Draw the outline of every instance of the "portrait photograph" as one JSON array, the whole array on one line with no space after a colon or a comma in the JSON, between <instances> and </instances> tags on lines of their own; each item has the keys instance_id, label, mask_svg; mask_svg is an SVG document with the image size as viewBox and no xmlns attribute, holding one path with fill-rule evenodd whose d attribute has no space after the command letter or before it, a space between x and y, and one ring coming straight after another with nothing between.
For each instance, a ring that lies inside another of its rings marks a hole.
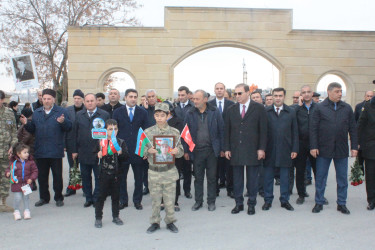
<instances>
[{"instance_id":1,"label":"portrait photograph","mask_svg":"<svg viewBox=\"0 0 375 250\"><path fill-rule=\"evenodd\" d=\"M161 136L154 136L154 142L155 148L157 152L154 156L154 163L157 164L174 164L175 158L175 156L171 154L171 150L175 147L175 140L174 136L165 136L159 135Z\"/></svg>"},{"instance_id":2,"label":"portrait photograph","mask_svg":"<svg viewBox=\"0 0 375 250\"><path fill-rule=\"evenodd\" d=\"M12 58L11 61L14 79L15 79L16 87L18 89L38 88L39 87L35 65L32 54L26 54L28 55L23 55L15 57Z\"/></svg>"}]
</instances>

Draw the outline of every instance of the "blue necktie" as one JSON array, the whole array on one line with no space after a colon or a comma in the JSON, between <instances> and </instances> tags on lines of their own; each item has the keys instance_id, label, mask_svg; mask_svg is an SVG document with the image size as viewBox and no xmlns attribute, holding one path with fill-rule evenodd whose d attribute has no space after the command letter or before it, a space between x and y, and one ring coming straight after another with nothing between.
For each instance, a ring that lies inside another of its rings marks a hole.
<instances>
[{"instance_id":1,"label":"blue necktie","mask_svg":"<svg viewBox=\"0 0 375 250\"><path fill-rule=\"evenodd\" d=\"M223 112L222 108L221 101L219 101L219 108L221 114Z\"/></svg>"},{"instance_id":2,"label":"blue necktie","mask_svg":"<svg viewBox=\"0 0 375 250\"><path fill-rule=\"evenodd\" d=\"M132 122L134 114L133 116L133 108L129 108L129 112L130 110L129 115L130 121Z\"/></svg>"},{"instance_id":3,"label":"blue necktie","mask_svg":"<svg viewBox=\"0 0 375 250\"><path fill-rule=\"evenodd\" d=\"M334 103L334 110L338 109L337 108L337 105L338 104Z\"/></svg>"}]
</instances>

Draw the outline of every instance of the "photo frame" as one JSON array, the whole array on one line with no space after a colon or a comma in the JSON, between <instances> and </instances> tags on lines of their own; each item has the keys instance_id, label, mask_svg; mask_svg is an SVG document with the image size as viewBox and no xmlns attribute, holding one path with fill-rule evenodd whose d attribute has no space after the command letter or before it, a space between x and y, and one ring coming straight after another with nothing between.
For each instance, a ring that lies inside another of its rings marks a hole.
<instances>
[{"instance_id":1,"label":"photo frame","mask_svg":"<svg viewBox=\"0 0 375 250\"><path fill-rule=\"evenodd\" d=\"M175 155L173 155L169 152L175 147L176 142L175 140L175 136L157 135L159 136L154 136L153 140L153 144L158 152L154 155L154 164L174 164L175 162Z\"/></svg>"},{"instance_id":2,"label":"photo frame","mask_svg":"<svg viewBox=\"0 0 375 250\"><path fill-rule=\"evenodd\" d=\"M12 57L11 59L11 63L13 74L14 79L16 87L16 90L19 90L35 88L39 88L39 84L35 65L34 59L32 54L25 54L20 56Z\"/></svg>"}]
</instances>

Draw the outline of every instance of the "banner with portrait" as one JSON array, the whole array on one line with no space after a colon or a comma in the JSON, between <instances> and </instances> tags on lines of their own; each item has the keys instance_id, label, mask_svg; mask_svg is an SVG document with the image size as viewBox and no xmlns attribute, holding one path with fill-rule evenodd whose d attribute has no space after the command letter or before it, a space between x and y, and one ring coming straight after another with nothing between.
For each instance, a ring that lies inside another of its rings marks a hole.
<instances>
[{"instance_id":1,"label":"banner with portrait","mask_svg":"<svg viewBox=\"0 0 375 250\"><path fill-rule=\"evenodd\" d=\"M35 64L34 59L32 54L25 54L20 56L12 57L11 59L11 63L12 67L13 75L15 82L16 89L17 91L34 88L39 88L39 86Z\"/></svg>"}]
</instances>

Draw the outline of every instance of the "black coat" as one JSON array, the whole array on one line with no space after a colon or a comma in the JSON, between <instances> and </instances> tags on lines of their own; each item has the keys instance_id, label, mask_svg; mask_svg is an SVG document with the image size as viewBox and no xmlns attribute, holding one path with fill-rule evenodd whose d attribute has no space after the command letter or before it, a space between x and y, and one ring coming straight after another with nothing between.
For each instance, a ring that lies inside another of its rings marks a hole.
<instances>
[{"instance_id":1,"label":"black coat","mask_svg":"<svg viewBox=\"0 0 375 250\"><path fill-rule=\"evenodd\" d=\"M334 103L327 98L321 103L317 104L310 120L310 149L319 149L319 156L330 158L345 158L349 156L348 139L348 133L350 134L351 142L351 150L358 150L358 141L356 125L353 111L350 105L341 101L338 102L336 112L334 109Z\"/></svg>"},{"instance_id":2,"label":"black coat","mask_svg":"<svg viewBox=\"0 0 375 250\"><path fill-rule=\"evenodd\" d=\"M72 137L73 145L73 149L72 153L78 153L78 157L79 163L84 164L98 164L97 152L96 147L98 143L98 139L92 139L92 135L91 131L93 127L93 120L96 118L102 118L105 122L110 118L109 114L105 111L98 108L94 114L90 119L86 109L80 110L82 111L77 112L75 121L73 127L73 139Z\"/></svg>"},{"instance_id":3,"label":"black coat","mask_svg":"<svg viewBox=\"0 0 375 250\"><path fill-rule=\"evenodd\" d=\"M362 151L362 156L366 159L368 159L375 160L375 97L373 97L370 102L367 102L364 106L364 108L360 117L358 121L358 132L359 138L363 138L360 144L360 147Z\"/></svg>"},{"instance_id":4,"label":"black coat","mask_svg":"<svg viewBox=\"0 0 375 250\"><path fill-rule=\"evenodd\" d=\"M298 127L299 137L300 143L304 143L304 145L309 145L310 127L310 120L312 116L312 114L315 109L317 104L314 102L312 102L310 107L308 111L305 105L295 107L296 114Z\"/></svg>"},{"instance_id":5,"label":"black coat","mask_svg":"<svg viewBox=\"0 0 375 250\"><path fill-rule=\"evenodd\" d=\"M362 109L364 106L366 102L367 101L361 101L363 102L359 103L355 106L354 116L355 114L355 120L357 123L359 119L362 111Z\"/></svg>"},{"instance_id":6,"label":"black coat","mask_svg":"<svg viewBox=\"0 0 375 250\"><path fill-rule=\"evenodd\" d=\"M224 151L231 151L231 158L230 162L232 166L239 165L246 165L253 166L258 165L262 162L258 160L257 150L266 150L267 136L267 118L264 106L251 100L248 109L243 119L242 118L240 113L239 102L229 107L227 113L225 121L225 131L224 136L225 140L224 145Z\"/></svg>"},{"instance_id":7,"label":"black coat","mask_svg":"<svg viewBox=\"0 0 375 250\"><path fill-rule=\"evenodd\" d=\"M213 151L217 157L219 156L221 151L223 151L224 145L223 147L224 141L224 123L222 117L219 110L215 107L207 103L206 113L207 111L207 118L206 116L208 127L209 137L211 142ZM198 124L200 117L200 111L196 108L191 108L186 114L184 124L187 124L193 141L196 145L197 139L198 128ZM192 155L194 159L194 153L196 150L195 148L192 153L188 149L187 145L183 140L183 142L185 153L193 154Z\"/></svg>"},{"instance_id":8,"label":"black coat","mask_svg":"<svg viewBox=\"0 0 375 250\"><path fill-rule=\"evenodd\" d=\"M189 100L187 105L182 109L180 103L176 103L176 108L175 106L174 112L179 119L183 121L185 120L185 118L187 111L191 109L193 106L194 108L194 103Z\"/></svg>"},{"instance_id":9,"label":"black coat","mask_svg":"<svg viewBox=\"0 0 375 250\"><path fill-rule=\"evenodd\" d=\"M228 109L229 107L234 104L234 102L230 100L228 100L224 98L224 108L222 114L224 122L225 120L226 115L228 111ZM216 98L208 102L211 105L215 107L217 107Z\"/></svg>"},{"instance_id":10,"label":"black coat","mask_svg":"<svg viewBox=\"0 0 375 250\"><path fill-rule=\"evenodd\" d=\"M134 155L137 142L138 131L140 127L144 130L148 127L148 120L147 111L143 108L135 105L134 116L132 122L130 120L127 109L126 104L114 111L113 115L113 119L115 119L118 123L119 132L117 136L125 141L129 151L129 155Z\"/></svg>"},{"instance_id":11,"label":"black coat","mask_svg":"<svg viewBox=\"0 0 375 250\"><path fill-rule=\"evenodd\" d=\"M291 153L294 152L298 153L299 149L299 145L298 128L296 114L294 109L284 104L283 108L278 116L276 113L273 105L266 108L268 124L267 148L265 154L266 154L265 165L271 167L292 167Z\"/></svg>"},{"instance_id":12,"label":"black coat","mask_svg":"<svg viewBox=\"0 0 375 250\"><path fill-rule=\"evenodd\" d=\"M148 116L148 127L150 127L156 124L156 122L154 116L155 106L150 106L150 104L146 110L146 108L142 106L147 112Z\"/></svg>"},{"instance_id":13,"label":"black coat","mask_svg":"<svg viewBox=\"0 0 375 250\"><path fill-rule=\"evenodd\" d=\"M69 153L70 152L71 152L74 147L74 142L73 140L75 136L75 133L73 128L71 131L65 133L65 147ZM76 113L74 105L67 107L66 109L69 116L70 121L74 124L76 116L76 115L79 111ZM83 106L83 109L81 110L86 110Z\"/></svg>"},{"instance_id":14,"label":"black coat","mask_svg":"<svg viewBox=\"0 0 375 250\"><path fill-rule=\"evenodd\" d=\"M168 125L179 130L180 134L181 133L184 127L183 123L184 122L180 120L177 116L174 116L168 120Z\"/></svg>"},{"instance_id":15,"label":"black coat","mask_svg":"<svg viewBox=\"0 0 375 250\"><path fill-rule=\"evenodd\" d=\"M125 106L120 103L119 101L115 106L112 106L110 103L106 104L102 105L104 106L99 107L104 110L108 113L109 113L111 119L113 116L113 114L115 110L123 106Z\"/></svg>"}]
</instances>

